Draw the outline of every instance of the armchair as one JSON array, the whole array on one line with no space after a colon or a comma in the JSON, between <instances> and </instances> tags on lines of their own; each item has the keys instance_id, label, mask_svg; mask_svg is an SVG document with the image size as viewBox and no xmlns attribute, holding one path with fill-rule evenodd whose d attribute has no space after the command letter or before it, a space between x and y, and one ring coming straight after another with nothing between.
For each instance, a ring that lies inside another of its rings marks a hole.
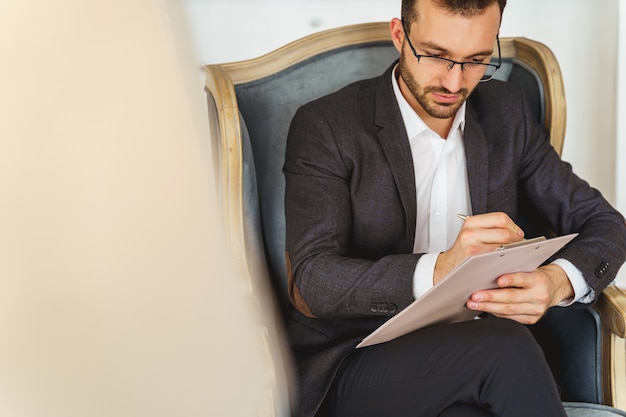
<instances>
[{"instance_id":1,"label":"armchair","mask_svg":"<svg viewBox=\"0 0 626 417\"><path fill-rule=\"evenodd\" d=\"M250 293L264 310L270 309L277 319L262 332L275 371L268 389L268 406L258 415L289 416L289 401L294 400L289 384L289 352L281 344L281 312L288 302L285 264L284 181L282 170L287 132L292 117L298 106L357 80L381 74L398 55L391 42L387 23L370 23L344 27L318 33L296 41L260 58L240 62L205 66L208 109L217 123L212 128L212 146L224 225L231 251L246 279ZM545 351L570 416L597 416L626 415L612 406L626 410L626 291L613 286L606 289L596 305L587 309L552 309L532 330ZM550 134L552 146L561 154L564 139L566 106L560 68L552 52L543 44L524 38L501 38L503 66L495 77L521 86L529 97L538 120ZM268 288L272 289L269 302L265 294Z\"/></svg>"}]
</instances>

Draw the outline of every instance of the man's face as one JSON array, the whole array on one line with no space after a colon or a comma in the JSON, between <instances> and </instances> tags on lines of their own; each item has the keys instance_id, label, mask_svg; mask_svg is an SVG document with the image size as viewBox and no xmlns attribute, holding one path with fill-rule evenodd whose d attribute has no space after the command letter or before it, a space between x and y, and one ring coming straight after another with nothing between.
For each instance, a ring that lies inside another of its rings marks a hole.
<instances>
[{"instance_id":1,"label":"man's face","mask_svg":"<svg viewBox=\"0 0 626 417\"><path fill-rule=\"evenodd\" d=\"M408 63L406 54L402 54L400 58L398 70L406 87L410 92L413 98L419 105L423 111L433 118L444 119L453 118L458 110L469 94L469 87L463 87L454 92L448 90L447 88L437 84L422 86L412 74L410 64ZM409 59L414 58L412 53L409 53Z\"/></svg>"},{"instance_id":2,"label":"man's face","mask_svg":"<svg viewBox=\"0 0 626 417\"><path fill-rule=\"evenodd\" d=\"M419 18L407 28L407 33L417 53L421 55L433 55L461 62L488 62L500 26L500 10L496 2L480 15L469 17L453 14L446 10L436 7L431 0L420 0L417 5ZM448 71L445 67L438 70L423 64L423 59L419 62L410 48L402 30L400 21L392 22L392 35L401 55L398 68L400 77L399 81L402 92L407 100L427 124L434 119L451 119L476 86L480 81L466 77L458 64Z\"/></svg>"}]
</instances>

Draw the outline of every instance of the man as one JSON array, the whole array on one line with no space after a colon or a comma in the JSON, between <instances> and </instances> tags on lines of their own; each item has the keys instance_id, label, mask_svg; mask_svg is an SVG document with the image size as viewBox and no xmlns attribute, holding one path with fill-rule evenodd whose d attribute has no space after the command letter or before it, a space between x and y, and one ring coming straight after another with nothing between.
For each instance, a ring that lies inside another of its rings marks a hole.
<instances>
[{"instance_id":1,"label":"man","mask_svg":"<svg viewBox=\"0 0 626 417\"><path fill-rule=\"evenodd\" d=\"M564 416L557 389L541 350L523 324L536 323L549 307L590 304L613 278L626 256L626 228L624 219L591 187L572 173L569 165L561 161L530 114L519 90L490 78L495 70L488 65L497 37L506 0L402 0L402 20L393 19L390 25L393 42L401 56L381 77L362 81L306 105L297 112L290 128L284 169L286 180L287 257L292 305L287 326L301 377L298 417L329 414L335 416ZM579 236L545 265L532 272L500 276L497 290L475 292L467 303L469 309L492 316L488 318L420 330L386 343L356 350L359 341L430 288L466 257L523 239L524 231L515 223L520 200L534 205L558 234L578 232ZM471 214L464 222L457 218L458 213Z\"/></svg>"}]
</instances>

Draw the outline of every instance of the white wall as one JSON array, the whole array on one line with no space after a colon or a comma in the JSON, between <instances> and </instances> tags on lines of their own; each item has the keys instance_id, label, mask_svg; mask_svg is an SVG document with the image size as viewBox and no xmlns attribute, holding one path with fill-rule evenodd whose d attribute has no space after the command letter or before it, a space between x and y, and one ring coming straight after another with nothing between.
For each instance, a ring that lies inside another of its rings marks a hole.
<instances>
[{"instance_id":1,"label":"white wall","mask_svg":"<svg viewBox=\"0 0 626 417\"><path fill-rule=\"evenodd\" d=\"M626 116L626 20L626 0L620 0L619 20L618 63L618 82L616 92L618 99L617 116L617 158L621 163L617 163L617 206L624 212L626 212Z\"/></svg>"},{"instance_id":2,"label":"white wall","mask_svg":"<svg viewBox=\"0 0 626 417\"><path fill-rule=\"evenodd\" d=\"M271 51L287 43L317 31L348 24L381 20L386 21L399 14L399 0L235 0L182 0L187 16L198 59L203 64L232 61L252 58Z\"/></svg>"},{"instance_id":3,"label":"white wall","mask_svg":"<svg viewBox=\"0 0 626 417\"><path fill-rule=\"evenodd\" d=\"M617 149L618 147L617 158L621 163L617 164L617 203L621 210L626 211L626 116L626 20L626 0L620 0L619 20L618 77L618 84L616 92L618 98L617 119Z\"/></svg>"},{"instance_id":4,"label":"white wall","mask_svg":"<svg viewBox=\"0 0 626 417\"><path fill-rule=\"evenodd\" d=\"M626 213L626 0L620 0L619 20L618 63L618 82L616 90L618 99L617 115L617 150L616 157L617 161L616 190L617 195L616 202L618 208L622 213ZM626 266L623 266L617 281L622 285L626 285Z\"/></svg>"},{"instance_id":5,"label":"white wall","mask_svg":"<svg viewBox=\"0 0 626 417\"><path fill-rule=\"evenodd\" d=\"M572 164L575 172L601 191L612 204L617 204L620 195L619 208L626 213L626 144L626 118L617 119L618 27L622 28L622 44L626 45L624 38L626 0L587 1L583 0L509 0L502 24L501 36L524 36L538 40L550 46L560 63L566 88L567 108L567 129L563 158ZM313 32L347 24L371 21L387 21L400 14L400 0L263 0L182 0L186 13L199 65L253 58ZM621 79L626 80L624 64L619 67ZM626 286L626 268L620 278L620 283ZM616 140L618 121L620 123L619 144ZM626 111L622 92L622 114ZM617 25L621 6L621 25Z\"/></svg>"}]
</instances>

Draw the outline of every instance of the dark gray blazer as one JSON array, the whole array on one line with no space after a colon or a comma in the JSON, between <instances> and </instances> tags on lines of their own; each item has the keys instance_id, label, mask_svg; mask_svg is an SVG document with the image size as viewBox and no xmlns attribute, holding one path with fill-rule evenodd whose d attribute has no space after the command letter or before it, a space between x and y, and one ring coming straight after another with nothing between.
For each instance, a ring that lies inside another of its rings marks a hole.
<instances>
[{"instance_id":1,"label":"dark gray blazer","mask_svg":"<svg viewBox=\"0 0 626 417\"><path fill-rule=\"evenodd\" d=\"M286 181L285 212L290 297L294 306L288 319L288 331L300 374L298 417L313 416L320 405L341 362L360 340L394 314L412 302L412 276L421 254L412 254L416 220L416 193L413 164L408 139L392 87L391 68L380 77L355 83L335 93L305 105L295 115L289 132L284 170ZM626 227L623 217L612 208L597 191L572 173L571 166L561 160L534 119L520 91L509 84L493 80L479 85L468 100L464 138L471 203L474 214L502 211L518 221L518 207L523 203L537 209L542 219L559 235L578 231L580 236L560 252L558 257L567 259L580 269L591 287L598 293L613 280L626 255Z\"/></svg>"}]
</instances>

